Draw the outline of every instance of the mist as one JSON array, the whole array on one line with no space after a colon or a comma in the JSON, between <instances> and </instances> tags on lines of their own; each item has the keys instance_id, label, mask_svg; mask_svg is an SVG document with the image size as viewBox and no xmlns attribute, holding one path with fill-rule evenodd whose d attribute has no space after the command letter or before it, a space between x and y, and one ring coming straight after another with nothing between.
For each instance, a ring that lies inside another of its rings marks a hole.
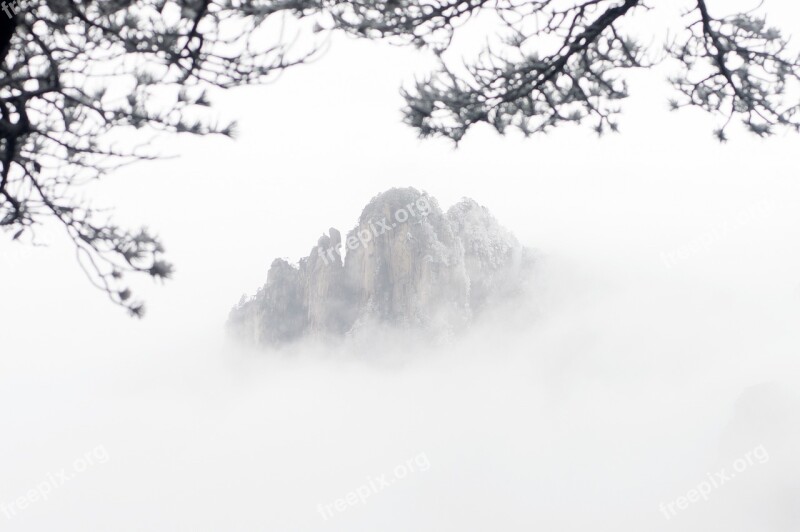
<instances>
[{"instance_id":1,"label":"mist","mask_svg":"<svg viewBox=\"0 0 800 532\"><path fill-rule=\"evenodd\" d=\"M164 140L164 151L182 157L134 166L86 189L96 201L116 206L115 219L129 225L145 221L162 236L177 270L173 282L135 286L149 306L145 320L133 321L93 290L74 261L74 250L55 236L48 247L3 251L0 293L0 530L14 531L175 530L208 531L613 531L793 531L800 527L800 361L800 212L794 137L757 140L741 135L724 146L713 140L705 116L668 114L662 85L634 75L622 135L598 139L587 131L568 129L531 141L478 129L457 150L443 141L420 141L398 121L399 83L428 68L414 51L340 39L323 60L309 68L288 72L278 84L214 96L219 108L241 120L241 136L235 143L218 139ZM231 306L263 284L272 259L306 256L321 232L332 226L349 229L370 197L393 186L413 186L432 194L445 208L466 195L487 206L502 224L541 255L526 297L492 310L459 336L433 345L382 331L370 343L326 345L310 341L275 350L242 347L225 336L224 324Z\"/></svg>"},{"instance_id":2,"label":"mist","mask_svg":"<svg viewBox=\"0 0 800 532\"><path fill-rule=\"evenodd\" d=\"M707 530L712 526L735 530L793 530L797 523L798 459L797 331L789 325L797 318L797 300L755 302L723 296L698 284L683 283L655 288L647 278L628 279L623 288L553 256L542 258L527 302L483 316L466 336L434 346L390 342L328 347L310 342L275 351L245 349L231 343L220 331L151 339L120 338L113 351L53 370L28 364L9 373L7 359L2 391L5 436L0 445L4 459L1 502L10 503L99 446L108 457L29 505L3 524L7 530L139 530L148 528L186 530L528 530L535 526L563 530ZM674 503L723 468L733 473L735 462L751 453L747 469L681 511ZM87 352L110 344L87 340ZM664 513L659 505L671 503L676 513ZM348 498L361 488L366 500ZM380 477L391 483L377 490ZM418 467L402 474L408 462Z\"/></svg>"}]
</instances>

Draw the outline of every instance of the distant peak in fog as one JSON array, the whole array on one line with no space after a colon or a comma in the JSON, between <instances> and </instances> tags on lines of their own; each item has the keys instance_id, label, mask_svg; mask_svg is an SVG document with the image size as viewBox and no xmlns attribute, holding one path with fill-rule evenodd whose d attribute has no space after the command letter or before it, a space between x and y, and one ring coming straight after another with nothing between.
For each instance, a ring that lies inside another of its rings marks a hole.
<instances>
[{"instance_id":1,"label":"distant peak in fog","mask_svg":"<svg viewBox=\"0 0 800 532\"><path fill-rule=\"evenodd\" d=\"M257 344L276 345L307 337L340 337L353 335L377 325L419 330L437 335L451 333L469 323L481 310L520 291L533 264L531 251L521 246L513 234L501 226L486 208L467 197L443 213L435 199L413 188L394 188L374 197L363 210L355 227L344 237L334 227L320 237L308 256L295 265L277 258L270 267L265 285L252 297L244 297L231 311L228 327L238 338Z\"/></svg>"}]
</instances>

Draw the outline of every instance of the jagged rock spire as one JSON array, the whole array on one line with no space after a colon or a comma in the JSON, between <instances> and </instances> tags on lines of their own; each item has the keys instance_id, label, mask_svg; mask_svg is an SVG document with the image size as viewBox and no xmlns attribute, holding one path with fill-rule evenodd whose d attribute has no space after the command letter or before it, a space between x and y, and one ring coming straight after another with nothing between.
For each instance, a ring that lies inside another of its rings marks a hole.
<instances>
[{"instance_id":1,"label":"jagged rock spire","mask_svg":"<svg viewBox=\"0 0 800 532\"><path fill-rule=\"evenodd\" d=\"M259 344L281 344L307 336L339 336L354 334L373 324L440 332L451 331L463 326L495 297L502 297L517 288L531 266L531 254L482 207L472 200L465 199L443 213L435 199L413 188L390 189L374 197L364 209L356 225L342 242L341 232L333 228L320 238L310 254L294 266L280 259L272 263L266 283L255 296L239 303L230 313L229 328L242 339Z\"/></svg>"}]
</instances>

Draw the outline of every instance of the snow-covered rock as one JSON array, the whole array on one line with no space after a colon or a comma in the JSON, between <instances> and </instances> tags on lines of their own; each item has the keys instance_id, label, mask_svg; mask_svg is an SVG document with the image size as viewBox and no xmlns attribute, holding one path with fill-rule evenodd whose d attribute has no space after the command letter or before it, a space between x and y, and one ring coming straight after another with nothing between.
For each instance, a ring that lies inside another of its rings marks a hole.
<instances>
[{"instance_id":1,"label":"snow-covered rock","mask_svg":"<svg viewBox=\"0 0 800 532\"><path fill-rule=\"evenodd\" d=\"M229 328L237 337L259 344L282 344L305 336L330 337L354 335L374 325L413 329L437 334L453 332L468 323L475 314L498 298L504 298L521 288L532 266L532 256L509 231L499 225L486 208L469 199L463 200L443 213L435 199L413 188L390 189L374 197L362 212L357 224L343 242L340 232L333 228L319 239L309 255L294 266L280 259L273 262L265 285L251 298L244 297L230 313Z\"/></svg>"}]
</instances>

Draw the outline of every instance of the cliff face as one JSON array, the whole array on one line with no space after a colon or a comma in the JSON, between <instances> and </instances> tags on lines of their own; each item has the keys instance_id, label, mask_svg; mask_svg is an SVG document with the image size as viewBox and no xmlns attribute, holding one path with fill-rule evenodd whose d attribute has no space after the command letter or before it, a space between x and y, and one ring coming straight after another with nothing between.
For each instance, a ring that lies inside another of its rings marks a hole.
<instances>
[{"instance_id":1,"label":"cliff face","mask_svg":"<svg viewBox=\"0 0 800 532\"><path fill-rule=\"evenodd\" d=\"M375 320L403 326L435 326L436 322L444 320L455 324L468 318L469 310L467 303L469 280L464 269L463 250L436 201L413 189L395 189L374 198L362 213L358 225L347 235L348 248L345 267L348 281L357 301L359 322Z\"/></svg>"},{"instance_id":2,"label":"cliff face","mask_svg":"<svg viewBox=\"0 0 800 532\"><path fill-rule=\"evenodd\" d=\"M530 251L522 247L513 234L499 224L489 211L472 200L465 198L447 211L447 218L455 236L464 248L464 268L470 281L469 302L471 307L477 311L483 308L494 298L501 298L516 290L531 262Z\"/></svg>"},{"instance_id":3,"label":"cliff face","mask_svg":"<svg viewBox=\"0 0 800 532\"><path fill-rule=\"evenodd\" d=\"M436 333L452 331L465 324L495 297L501 297L519 288L531 266L530 253L482 207L467 198L444 214L434 199L412 188L390 190L373 198L363 211L356 225L343 242L339 231L331 229L296 267L280 259L274 261L268 273L266 285L250 298L243 298L231 312L228 327L241 339L261 344L281 344L306 336L339 336L354 334L373 324L430 331Z\"/></svg>"}]
</instances>

